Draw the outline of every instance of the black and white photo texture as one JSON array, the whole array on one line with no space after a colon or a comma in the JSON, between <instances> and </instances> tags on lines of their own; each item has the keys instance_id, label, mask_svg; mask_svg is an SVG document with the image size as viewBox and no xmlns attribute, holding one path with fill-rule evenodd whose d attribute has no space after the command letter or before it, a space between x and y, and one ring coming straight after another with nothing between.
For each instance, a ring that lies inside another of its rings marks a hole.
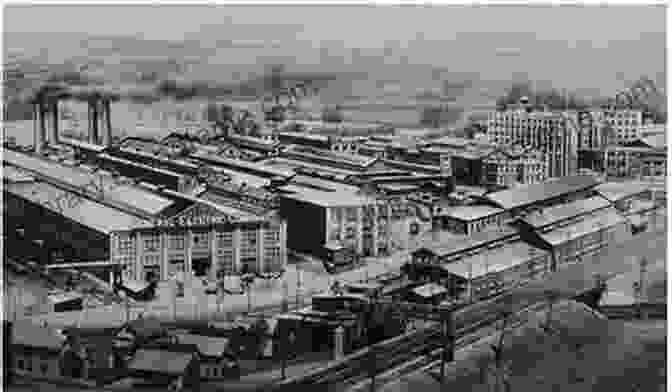
<instances>
[{"instance_id":1,"label":"black and white photo texture","mask_svg":"<svg viewBox=\"0 0 672 392\"><path fill-rule=\"evenodd\" d=\"M2 250L3 387L10 392L136 391L385 392L410 391L541 392L656 392L666 390L667 292L667 3L423 3L145 3L67 4L7 2L2 9Z\"/></svg>"}]
</instances>

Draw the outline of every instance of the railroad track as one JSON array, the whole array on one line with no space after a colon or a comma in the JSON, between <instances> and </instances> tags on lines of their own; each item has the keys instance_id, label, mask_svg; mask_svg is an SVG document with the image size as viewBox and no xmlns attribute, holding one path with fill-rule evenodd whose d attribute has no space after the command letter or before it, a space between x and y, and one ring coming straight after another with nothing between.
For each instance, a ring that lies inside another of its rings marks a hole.
<instances>
[{"instance_id":1,"label":"railroad track","mask_svg":"<svg viewBox=\"0 0 672 392\"><path fill-rule=\"evenodd\" d=\"M407 374L420 369L425 368L441 360L444 349L440 343L435 342L427 347L428 353L415 358L408 356L410 360L402 361L400 365L388 368L386 372L376 375L375 381L376 385L384 385L404 374ZM455 350L460 349L470 345L483 338L483 334L476 333L500 320L499 316L491 316L486 320L482 320L471 325L460 329L456 332ZM361 375L351 379L344 383L340 387L339 391L355 392L362 392L370 388L370 375ZM517 318L506 328L514 328L524 323L526 319L526 314L540 310L545 304L535 304L522 310L515 316Z\"/></svg>"},{"instance_id":2,"label":"railroad track","mask_svg":"<svg viewBox=\"0 0 672 392\"><path fill-rule=\"evenodd\" d=\"M494 298L458 309L454 314L454 325L459 339L472 330L476 330L496 321L498 309L504 309L515 314L522 312L534 305L545 303L548 299L548 293L554 293L556 300L573 298L595 287L594 275L608 276L634 266L634 262L628 258L640 250L636 245L641 241L648 241L652 238L658 238L663 231L641 234L637 240L625 242L610 249L605 248L579 265L571 265L552 273L551 277L502 294ZM284 380L272 386L270 390L288 392L314 385L321 385L314 390L327 390L342 391L344 386L356 384L370 376L370 350L374 350L378 364L375 369L387 369L394 368L419 356L427 356L431 357L431 353L440 348L442 335L439 326L431 326L424 329L408 333L351 354L322 368L295 378ZM615 253L618 259L611 259Z\"/></svg>"}]
</instances>

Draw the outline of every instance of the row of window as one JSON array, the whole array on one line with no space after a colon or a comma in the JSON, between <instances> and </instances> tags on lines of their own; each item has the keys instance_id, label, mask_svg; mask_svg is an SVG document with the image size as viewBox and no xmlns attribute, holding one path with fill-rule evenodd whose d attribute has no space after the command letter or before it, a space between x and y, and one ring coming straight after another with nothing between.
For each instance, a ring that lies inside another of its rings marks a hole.
<instances>
[{"instance_id":1,"label":"row of window","mask_svg":"<svg viewBox=\"0 0 672 392\"><path fill-rule=\"evenodd\" d=\"M129 255L134 254L136 250L134 238L129 237L119 237L117 241L117 249L119 254ZM143 236L143 250L146 252L159 252L161 245L161 239L159 234L154 235ZM186 241L184 234L168 234L168 248L171 250L184 250ZM233 232L223 232L215 234L219 247L229 247L233 246ZM200 248L209 246L209 233L194 233L192 237L194 247ZM256 246L257 234L257 230L249 230L247 231L242 231L242 242L251 246ZM264 232L264 240L274 242L280 241L280 230L268 230Z\"/></svg>"}]
</instances>

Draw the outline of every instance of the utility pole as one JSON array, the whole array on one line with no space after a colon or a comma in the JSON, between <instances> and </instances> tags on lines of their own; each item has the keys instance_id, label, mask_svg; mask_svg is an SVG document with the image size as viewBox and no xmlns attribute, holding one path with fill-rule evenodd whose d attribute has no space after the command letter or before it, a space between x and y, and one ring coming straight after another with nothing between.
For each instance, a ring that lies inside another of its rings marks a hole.
<instances>
[{"instance_id":1,"label":"utility pole","mask_svg":"<svg viewBox=\"0 0 672 392\"><path fill-rule=\"evenodd\" d=\"M368 311L367 318L367 341L369 348L368 356L369 370L370 375L371 379L370 386L370 392L375 392L375 380L377 368L376 363L376 353L374 349L374 344L373 340L372 327L374 313L376 306L374 298Z\"/></svg>"},{"instance_id":2,"label":"utility pole","mask_svg":"<svg viewBox=\"0 0 672 392\"><path fill-rule=\"evenodd\" d=\"M453 313L449 313L442 316L442 325L444 340L444 348L442 357L441 370L441 381L443 386L446 387L446 369L447 363L454 361L455 339L455 335L453 317Z\"/></svg>"},{"instance_id":3,"label":"utility pole","mask_svg":"<svg viewBox=\"0 0 672 392\"><path fill-rule=\"evenodd\" d=\"M642 257L639 262L640 272L639 280L638 284L636 288L637 303L638 313L640 318L644 318L642 307L645 298L645 275L648 264L647 258Z\"/></svg>"},{"instance_id":4,"label":"utility pole","mask_svg":"<svg viewBox=\"0 0 672 392\"><path fill-rule=\"evenodd\" d=\"M284 313L288 312L289 308L288 303L288 287L287 282L285 277L283 277L282 285L283 293L282 312Z\"/></svg>"},{"instance_id":5,"label":"utility pole","mask_svg":"<svg viewBox=\"0 0 672 392\"><path fill-rule=\"evenodd\" d=\"M296 297L296 306L298 310L300 307L300 297L302 288L302 284L301 277L302 277L301 270L297 268L297 278Z\"/></svg>"}]
</instances>

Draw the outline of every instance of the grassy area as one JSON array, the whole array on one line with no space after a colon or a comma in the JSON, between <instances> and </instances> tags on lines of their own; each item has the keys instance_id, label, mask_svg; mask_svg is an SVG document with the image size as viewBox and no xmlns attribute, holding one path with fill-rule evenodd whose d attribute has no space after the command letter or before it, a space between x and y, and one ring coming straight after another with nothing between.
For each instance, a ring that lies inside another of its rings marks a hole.
<instances>
[{"instance_id":1,"label":"grassy area","mask_svg":"<svg viewBox=\"0 0 672 392\"><path fill-rule=\"evenodd\" d=\"M505 337L503 356L512 391L570 391L574 392L593 391L659 391L665 386L666 348L666 330L664 321L623 322L598 317L582 305L572 302L556 305L553 315L552 329L556 333L550 334L541 326L546 320L546 312L541 312ZM457 353L456 361L447 368L449 390L494 391L493 351L490 345L496 343L498 335L494 335ZM423 372L409 376L385 388L387 392L424 388L426 392L441 390L436 369L432 369L432 377Z\"/></svg>"}]
</instances>

